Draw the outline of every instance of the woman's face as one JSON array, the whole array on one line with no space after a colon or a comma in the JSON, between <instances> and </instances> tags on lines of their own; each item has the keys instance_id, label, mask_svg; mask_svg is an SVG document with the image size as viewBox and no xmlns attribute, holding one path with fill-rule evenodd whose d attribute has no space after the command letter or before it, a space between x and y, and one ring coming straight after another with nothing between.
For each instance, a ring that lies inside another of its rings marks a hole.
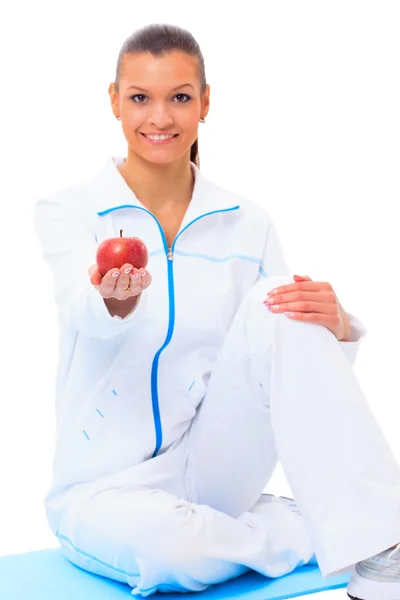
<instances>
[{"instance_id":1,"label":"woman's face","mask_svg":"<svg viewBox=\"0 0 400 600\"><path fill-rule=\"evenodd\" d=\"M149 53L124 56L120 77L120 87L118 95L112 82L109 91L114 114L121 118L122 128L130 150L151 162L165 163L176 160L188 153L198 134L199 120L207 115L209 104L209 84L202 98L200 90L200 83L198 75L198 59L177 50L162 57L155 57ZM154 142L146 138L144 134L176 134L174 138L164 143Z\"/></svg>"}]
</instances>

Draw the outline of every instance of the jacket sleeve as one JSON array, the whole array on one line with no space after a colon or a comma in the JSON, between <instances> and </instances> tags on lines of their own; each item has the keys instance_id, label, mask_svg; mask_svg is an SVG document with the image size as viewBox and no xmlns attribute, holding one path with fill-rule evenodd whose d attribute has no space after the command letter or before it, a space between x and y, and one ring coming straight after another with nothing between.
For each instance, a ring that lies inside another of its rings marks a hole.
<instances>
[{"instance_id":1,"label":"jacket sleeve","mask_svg":"<svg viewBox=\"0 0 400 600\"><path fill-rule=\"evenodd\" d=\"M266 277L280 275L291 275L284 253L277 235L276 228L268 212L268 225L267 238L261 263L260 270L260 277ZM359 348L367 333L367 330L363 322L355 316L347 312L350 320L351 328L350 341L337 341L352 367L355 362Z\"/></svg>"},{"instance_id":2,"label":"jacket sleeve","mask_svg":"<svg viewBox=\"0 0 400 600\"><path fill-rule=\"evenodd\" d=\"M290 276L290 272L280 241L279 241L274 223L269 213L266 213L267 217L267 231L266 242L264 247L264 251L260 267L260 274L261 278L266 277L284 275Z\"/></svg>"},{"instance_id":3,"label":"jacket sleeve","mask_svg":"<svg viewBox=\"0 0 400 600\"><path fill-rule=\"evenodd\" d=\"M351 328L350 337L349 341L338 341L343 351L351 365L353 366L357 357L358 351L360 346L362 342L365 338L367 334L367 330L364 323L359 319L357 317L346 311L350 321Z\"/></svg>"},{"instance_id":4,"label":"jacket sleeve","mask_svg":"<svg viewBox=\"0 0 400 600\"><path fill-rule=\"evenodd\" d=\"M90 221L90 215L86 215L83 207L84 199L79 203L75 202L74 193L59 192L47 198L37 200L34 209L34 222L42 253L52 272L54 287L54 297L60 314L71 327L86 336L104 339L109 339L127 331L133 327L144 311L147 297L146 290L142 292L135 310L125 317L111 316L102 297L92 284L88 272L89 267L96 262L97 243L94 228Z\"/></svg>"}]
</instances>

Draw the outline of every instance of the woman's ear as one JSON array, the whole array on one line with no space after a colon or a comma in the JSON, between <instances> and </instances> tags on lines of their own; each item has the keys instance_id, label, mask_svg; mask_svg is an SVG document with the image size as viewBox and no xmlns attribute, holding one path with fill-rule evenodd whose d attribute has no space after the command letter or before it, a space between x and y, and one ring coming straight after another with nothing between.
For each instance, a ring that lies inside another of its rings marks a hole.
<instances>
[{"instance_id":1,"label":"woman's ear","mask_svg":"<svg viewBox=\"0 0 400 600\"><path fill-rule=\"evenodd\" d=\"M203 95L201 112L202 118L206 117L209 111L210 99L210 86L211 85L207 84Z\"/></svg>"},{"instance_id":2,"label":"woman's ear","mask_svg":"<svg viewBox=\"0 0 400 600\"><path fill-rule=\"evenodd\" d=\"M114 82L110 83L108 91L110 98L112 109L115 117L119 117L119 95L115 88Z\"/></svg>"}]
</instances>

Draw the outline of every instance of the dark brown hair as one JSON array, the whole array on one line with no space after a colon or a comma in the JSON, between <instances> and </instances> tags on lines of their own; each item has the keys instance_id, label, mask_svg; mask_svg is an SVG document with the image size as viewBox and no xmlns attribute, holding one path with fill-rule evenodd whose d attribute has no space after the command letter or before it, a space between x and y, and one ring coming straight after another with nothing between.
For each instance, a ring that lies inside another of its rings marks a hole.
<instances>
[{"instance_id":1,"label":"dark brown hair","mask_svg":"<svg viewBox=\"0 0 400 600\"><path fill-rule=\"evenodd\" d=\"M119 91L119 83L123 57L127 54L151 53L155 57L162 56L176 50L184 52L191 56L197 56L199 64L199 75L201 87L201 94L203 94L206 88L206 79L205 74L204 59L199 46L197 42L190 32L177 26L166 24L151 24L135 31L126 39L122 46L118 56L114 86L117 92ZM190 160L200 167L200 163L197 138L191 147Z\"/></svg>"}]
</instances>

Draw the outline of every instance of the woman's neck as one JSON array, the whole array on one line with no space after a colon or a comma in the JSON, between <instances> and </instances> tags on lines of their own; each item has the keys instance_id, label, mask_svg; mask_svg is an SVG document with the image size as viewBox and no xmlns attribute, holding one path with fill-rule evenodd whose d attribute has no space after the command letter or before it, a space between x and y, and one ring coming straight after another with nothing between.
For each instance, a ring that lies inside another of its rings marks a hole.
<instances>
[{"instance_id":1,"label":"woman's neck","mask_svg":"<svg viewBox=\"0 0 400 600\"><path fill-rule=\"evenodd\" d=\"M140 157L129 155L125 162L117 168L127 184L141 203L153 213L158 213L188 205L192 197L194 182L194 178L190 163L187 158L164 165L151 163L141 160Z\"/></svg>"}]
</instances>

